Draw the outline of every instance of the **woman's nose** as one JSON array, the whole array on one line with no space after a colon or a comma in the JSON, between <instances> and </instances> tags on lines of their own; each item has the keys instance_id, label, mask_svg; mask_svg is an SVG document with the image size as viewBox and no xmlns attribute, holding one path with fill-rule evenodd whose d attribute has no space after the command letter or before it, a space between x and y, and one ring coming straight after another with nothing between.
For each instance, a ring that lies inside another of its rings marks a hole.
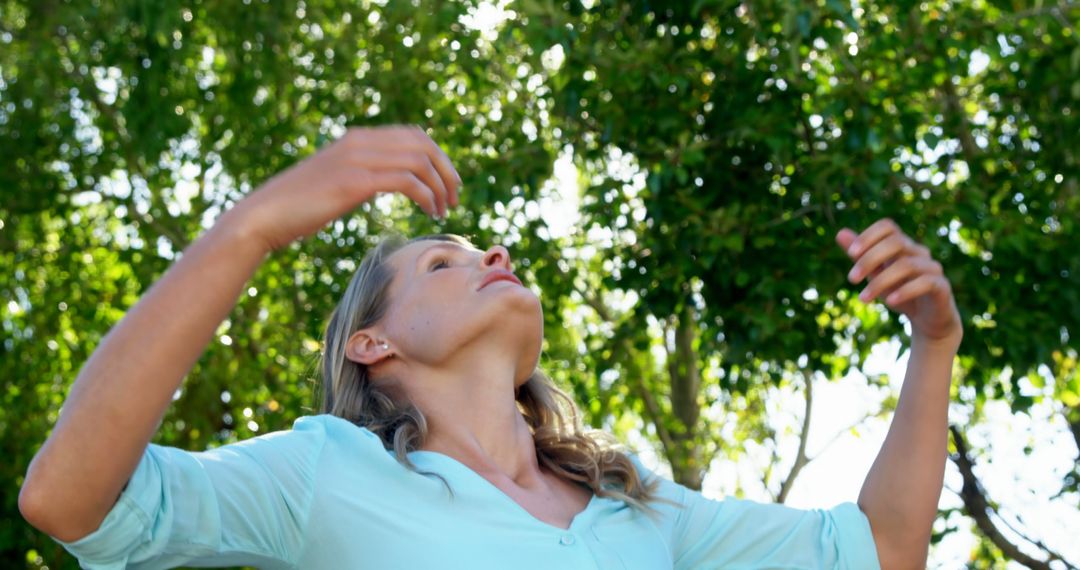
<instances>
[{"instance_id":1,"label":"woman's nose","mask_svg":"<svg viewBox=\"0 0 1080 570\"><path fill-rule=\"evenodd\" d=\"M485 253L483 259L483 265L497 267L512 271L509 253L507 249L499 244L490 248Z\"/></svg>"}]
</instances>

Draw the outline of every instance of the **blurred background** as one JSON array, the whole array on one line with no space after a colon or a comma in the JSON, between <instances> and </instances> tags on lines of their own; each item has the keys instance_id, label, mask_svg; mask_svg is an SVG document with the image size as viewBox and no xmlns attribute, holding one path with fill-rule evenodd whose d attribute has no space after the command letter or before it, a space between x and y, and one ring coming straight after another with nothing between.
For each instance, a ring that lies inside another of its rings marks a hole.
<instances>
[{"instance_id":1,"label":"blurred background","mask_svg":"<svg viewBox=\"0 0 1080 570\"><path fill-rule=\"evenodd\" d=\"M1080 565L1080 378L1077 349L1080 332L1080 5L1075 2L790 0L696 1L149 1L0 1L0 446L0 567L77 568L73 558L19 516L16 498L28 463L51 429L77 371L107 331L218 214L268 178L354 126L418 123L446 150L465 179L461 206L443 223L432 221L401 197L385 196L268 259L183 385L154 441L196 451L286 428L315 407L312 398L322 327L363 253L384 233L460 232L480 246L506 244L524 281L544 300L546 338L542 365L581 404L587 424L613 432L663 473L712 497L736 496L815 509L854 499L884 437L903 379L908 343L906 321L879 304L862 304L845 278L850 265L833 240L836 231L890 217L945 265L966 327L952 388L950 455L929 564L933 568L1075 568Z\"/></svg>"}]
</instances>

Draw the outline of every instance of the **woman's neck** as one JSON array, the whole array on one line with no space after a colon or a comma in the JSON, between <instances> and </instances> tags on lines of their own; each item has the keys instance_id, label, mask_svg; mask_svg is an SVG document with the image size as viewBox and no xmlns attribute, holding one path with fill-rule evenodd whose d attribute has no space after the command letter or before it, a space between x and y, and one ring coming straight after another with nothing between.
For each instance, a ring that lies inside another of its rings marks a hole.
<instances>
[{"instance_id":1,"label":"woman's neck","mask_svg":"<svg viewBox=\"0 0 1080 570\"><path fill-rule=\"evenodd\" d=\"M536 456L535 443L531 432L515 401L511 390L478 394L459 393L456 398L442 399L441 404L425 412L429 429L428 439L421 448L450 456L490 480L509 480L526 489L544 482Z\"/></svg>"}]
</instances>

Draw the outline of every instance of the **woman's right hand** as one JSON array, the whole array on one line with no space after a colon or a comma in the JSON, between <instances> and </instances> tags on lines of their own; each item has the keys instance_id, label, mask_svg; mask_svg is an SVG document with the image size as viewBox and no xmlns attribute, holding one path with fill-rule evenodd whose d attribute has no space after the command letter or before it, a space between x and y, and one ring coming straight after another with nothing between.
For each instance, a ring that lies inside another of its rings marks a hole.
<instances>
[{"instance_id":1,"label":"woman's right hand","mask_svg":"<svg viewBox=\"0 0 1080 570\"><path fill-rule=\"evenodd\" d=\"M241 223L248 236L263 241L268 249L278 249L295 240L311 234L382 192L400 192L415 202L429 215L445 217L448 206L457 206L461 179L449 158L419 126L382 126L367 128L351 128L340 138L299 163L274 176L237 204L219 223Z\"/></svg>"}]
</instances>

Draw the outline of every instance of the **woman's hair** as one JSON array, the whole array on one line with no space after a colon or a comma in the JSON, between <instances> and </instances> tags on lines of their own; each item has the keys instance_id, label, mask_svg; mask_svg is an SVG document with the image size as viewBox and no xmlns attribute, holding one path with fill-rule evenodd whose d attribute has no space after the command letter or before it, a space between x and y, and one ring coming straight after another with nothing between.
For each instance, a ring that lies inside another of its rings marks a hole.
<instances>
[{"instance_id":1,"label":"woman's hair","mask_svg":"<svg viewBox=\"0 0 1080 570\"><path fill-rule=\"evenodd\" d=\"M385 238L365 256L333 313L326 330L321 366L323 374L321 412L341 417L378 435L387 449L394 452L398 461L413 472L419 472L406 455L422 446L428 434L428 426L421 411L396 390L391 391L386 382L377 387L366 365L345 358L347 341L354 332L375 325L384 317L389 305L389 287L395 271L386 261L389 256L407 244L422 240L448 241L472 247L468 239L452 234L437 234L418 237L408 241L398 236ZM596 495L624 501L632 507L652 511L646 503L656 499L657 480L643 482L629 456L617 449L618 445L612 436L600 430L582 431L576 404L538 368L516 392L517 405L533 434L538 462L565 479L589 487Z\"/></svg>"}]
</instances>

